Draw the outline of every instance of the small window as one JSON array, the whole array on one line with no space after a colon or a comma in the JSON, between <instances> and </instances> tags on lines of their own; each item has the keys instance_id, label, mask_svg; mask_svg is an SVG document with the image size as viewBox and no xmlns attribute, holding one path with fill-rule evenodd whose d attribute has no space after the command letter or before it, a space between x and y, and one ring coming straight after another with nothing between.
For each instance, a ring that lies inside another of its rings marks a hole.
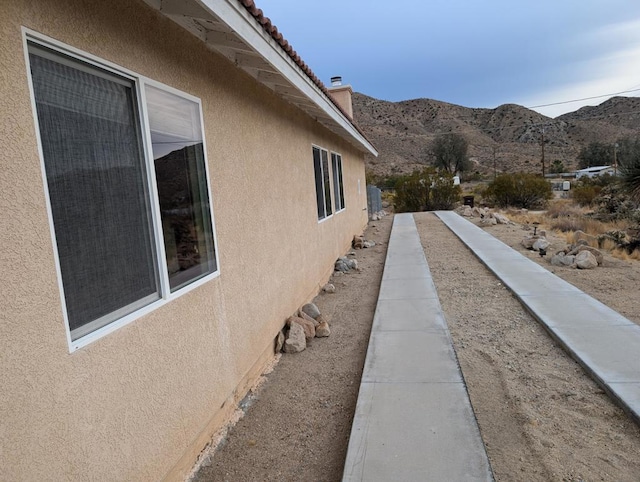
<instances>
[{"instance_id":1,"label":"small window","mask_svg":"<svg viewBox=\"0 0 640 482\"><path fill-rule=\"evenodd\" d=\"M144 79L122 74L31 41L28 45L31 78L36 110L66 318L71 342L77 348L77 341L156 302L169 299L173 292L217 271L210 201L199 104L190 99L147 84ZM142 87L146 98L146 104L138 96ZM143 128L145 115L149 122L148 129ZM145 139L152 140L148 149Z\"/></svg>"},{"instance_id":2,"label":"small window","mask_svg":"<svg viewBox=\"0 0 640 482\"><path fill-rule=\"evenodd\" d=\"M330 177L329 170L328 151L314 146L313 149L313 155L315 179L316 195L318 218L320 220L324 219L332 214L331 196Z\"/></svg>"},{"instance_id":3,"label":"small window","mask_svg":"<svg viewBox=\"0 0 640 482\"><path fill-rule=\"evenodd\" d=\"M331 157L332 163L333 181L335 201L334 202L336 212L342 211L345 207L344 192L343 184L342 167L342 160L341 155L332 152Z\"/></svg>"}]
</instances>

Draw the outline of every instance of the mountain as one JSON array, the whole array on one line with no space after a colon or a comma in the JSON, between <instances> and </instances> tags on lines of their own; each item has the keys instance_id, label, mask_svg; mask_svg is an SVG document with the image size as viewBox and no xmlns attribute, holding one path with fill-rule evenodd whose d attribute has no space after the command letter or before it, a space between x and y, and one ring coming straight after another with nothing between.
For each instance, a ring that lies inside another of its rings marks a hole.
<instances>
[{"instance_id":1,"label":"mountain","mask_svg":"<svg viewBox=\"0 0 640 482\"><path fill-rule=\"evenodd\" d=\"M437 135L453 132L463 135L469 143L469 155L473 165L472 170L484 174L493 173L495 164L496 172L541 172L542 142L544 136L545 164L547 168L555 160L561 160L568 170L577 168L576 158L581 148L593 141L612 143L623 137L636 137L640 129L640 98L614 97L595 107L586 107L553 119L521 106L513 104L505 104L494 109L470 108L430 99L417 99L398 102L383 101L355 92L353 96L354 119L379 151L379 158L367 157L367 168L374 174L383 175L408 173L431 162L429 145Z\"/></svg>"}]
</instances>

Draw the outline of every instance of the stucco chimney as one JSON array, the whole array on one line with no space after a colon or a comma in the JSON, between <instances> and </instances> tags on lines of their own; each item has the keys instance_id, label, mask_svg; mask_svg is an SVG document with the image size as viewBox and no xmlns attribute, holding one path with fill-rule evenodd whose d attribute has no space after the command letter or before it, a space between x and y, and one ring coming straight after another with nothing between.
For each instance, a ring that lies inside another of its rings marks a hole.
<instances>
[{"instance_id":1,"label":"stucco chimney","mask_svg":"<svg viewBox=\"0 0 640 482\"><path fill-rule=\"evenodd\" d=\"M334 100L347 114L350 120L353 120L353 114L352 97L353 91L350 85L342 85L342 77L338 76L335 76L331 78L331 87L328 87L328 90Z\"/></svg>"}]
</instances>

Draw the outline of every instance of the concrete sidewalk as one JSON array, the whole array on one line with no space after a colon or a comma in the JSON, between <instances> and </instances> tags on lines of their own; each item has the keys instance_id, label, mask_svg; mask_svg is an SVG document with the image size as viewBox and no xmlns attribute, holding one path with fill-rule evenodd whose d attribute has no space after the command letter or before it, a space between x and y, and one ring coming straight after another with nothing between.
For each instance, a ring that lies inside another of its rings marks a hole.
<instances>
[{"instance_id":1,"label":"concrete sidewalk","mask_svg":"<svg viewBox=\"0 0 640 482\"><path fill-rule=\"evenodd\" d=\"M453 347L412 214L397 214L394 221L355 414L342 481L492 481L492 473Z\"/></svg>"},{"instance_id":2,"label":"concrete sidewalk","mask_svg":"<svg viewBox=\"0 0 640 482\"><path fill-rule=\"evenodd\" d=\"M475 225L450 210L435 213L508 288L560 344L635 421L640 424L640 327L616 312L522 255ZM637 287L630 287L630 297Z\"/></svg>"}]
</instances>

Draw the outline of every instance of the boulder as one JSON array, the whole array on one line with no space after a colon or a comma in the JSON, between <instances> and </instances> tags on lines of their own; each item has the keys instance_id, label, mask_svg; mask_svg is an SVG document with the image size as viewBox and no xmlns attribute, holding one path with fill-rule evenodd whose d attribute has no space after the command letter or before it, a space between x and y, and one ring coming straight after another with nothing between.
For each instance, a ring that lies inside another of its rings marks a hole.
<instances>
[{"instance_id":1,"label":"boulder","mask_svg":"<svg viewBox=\"0 0 640 482\"><path fill-rule=\"evenodd\" d=\"M299 310L298 315L298 317L306 320L314 324L314 328L315 326L316 328L319 323L317 320L308 315L304 312L301 310ZM318 318L319 318L323 315L319 315Z\"/></svg>"},{"instance_id":2,"label":"boulder","mask_svg":"<svg viewBox=\"0 0 640 482\"><path fill-rule=\"evenodd\" d=\"M575 262L576 266L580 269L592 269L598 266L597 260L595 256L589 251L584 250L578 253L575 257Z\"/></svg>"},{"instance_id":3,"label":"boulder","mask_svg":"<svg viewBox=\"0 0 640 482\"><path fill-rule=\"evenodd\" d=\"M329 323L328 322L328 321L324 315L322 314L320 314L316 320L317 323L319 324L325 322Z\"/></svg>"},{"instance_id":4,"label":"boulder","mask_svg":"<svg viewBox=\"0 0 640 482\"><path fill-rule=\"evenodd\" d=\"M306 343L305 334L304 330L302 326L296 323L292 323L289 330L288 335L284 343L283 351L286 353L297 353L302 351L306 349Z\"/></svg>"},{"instance_id":5,"label":"boulder","mask_svg":"<svg viewBox=\"0 0 640 482\"><path fill-rule=\"evenodd\" d=\"M584 231L579 230L574 232L573 237L573 243L578 243L578 241L582 240L586 241L587 244L597 243L597 239L596 237L583 232Z\"/></svg>"},{"instance_id":6,"label":"boulder","mask_svg":"<svg viewBox=\"0 0 640 482\"><path fill-rule=\"evenodd\" d=\"M313 303L306 303L301 309L301 311L305 313L312 318L315 319L320 315L320 311L317 306Z\"/></svg>"},{"instance_id":7,"label":"boulder","mask_svg":"<svg viewBox=\"0 0 640 482\"><path fill-rule=\"evenodd\" d=\"M567 255L562 259L562 263L566 266L572 266L575 262L575 256L573 255Z\"/></svg>"},{"instance_id":8,"label":"boulder","mask_svg":"<svg viewBox=\"0 0 640 482\"><path fill-rule=\"evenodd\" d=\"M353 237L352 246L356 249L362 249L365 240L363 236L359 236L357 235Z\"/></svg>"},{"instance_id":9,"label":"boulder","mask_svg":"<svg viewBox=\"0 0 640 482\"><path fill-rule=\"evenodd\" d=\"M471 207L470 206L466 206L463 208L462 215L463 216L467 217L471 217L473 216L473 212Z\"/></svg>"},{"instance_id":10,"label":"boulder","mask_svg":"<svg viewBox=\"0 0 640 482\"><path fill-rule=\"evenodd\" d=\"M595 257L599 266L603 264L603 256L602 252L597 249L590 246L579 246L577 249L577 253L579 253L583 251L588 251L592 253Z\"/></svg>"},{"instance_id":11,"label":"boulder","mask_svg":"<svg viewBox=\"0 0 640 482\"><path fill-rule=\"evenodd\" d=\"M326 293L332 294L336 292L336 286L330 283L328 283L323 286L322 291Z\"/></svg>"},{"instance_id":12,"label":"boulder","mask_svg":"<svg viewBox=\"0 0 640 482\"><path fill-rule=\"evenodd\" d=\"M316 337L328 337L330 334L330 329L328 324L325 320L323 322L319 324L317 329L315 333Z\"/></svg>"},{"instance_id":13,"label":"boulder","mask_svg":"<svg viewBox=\"0 0 640 482\"><path fill-rule=\"evenodd\" d=\"M482 218L481 217L480 224L483 225L494 225L498 224L496 218L492 217L488 217L486 216Z\"/></svg>"},{"instance_id":14,"label":"boulder","mask_svg":"<svg viewBox=\"0 0 640 482\"><path fill-rule=\"evenodd\" d=\"M545 251L549 248L550 244L550 243L546 238L542 237L538 238L540 239L535 240L535 241L532 246L533 251L538 251L542 250Z\"/></svg>"},{"instance_id":15,"label":"boulder","mask_svg":"<svg viewBox=\"0 0 640 482\"><path fill-rule=\"evenodd\" d=\"M510 221L505 215L498 213L493 213L493 216L496 220L498 224L508 224L511 222Z\"/></svg>"},{"instance_id":16,"label":"boulder","mask_svg":"<svg viewBox=\"0 0 640 482\"><path fill-rule=\"evenodd\" d=\"M346 258L346 263L348 268L351 269L358 269L358 264L356 259Z\"/></svg>"},{"instance_id":17,"label":"boulder","mask_svg":"<svg viewBox=\"0 0 640 482\"><path fill-rule=\"evenodd\" d=\"M294 324L297 324L303 327L305 337L308 341L314 338L316 334L315 331L315 325L313 322L303 318L297 317L290 317L287 321L290 327Z\"/></svg>"},{"instance_id":18,"label":"boulder","mask_svg":"<svg viewBox=\"0 0 640 482\"><path fill-rule=\"evenodd\" d=\"M554 266L569 266L573 265L575 260L575 256L571 255L567 255L563 252L559 252L551 257L550 263Z\"/></svg>"},{"instance_id":19,"label":"boulder","mask_svg":"<svg viewBox=\"0 0 640 482\"><path fill-rule=\"evenodd\" d=\"M535 235L530 235L524 237L521 243L526 249L533 249L533 245L539 238L539 236Z\"/></svg>"}]
</instances>

